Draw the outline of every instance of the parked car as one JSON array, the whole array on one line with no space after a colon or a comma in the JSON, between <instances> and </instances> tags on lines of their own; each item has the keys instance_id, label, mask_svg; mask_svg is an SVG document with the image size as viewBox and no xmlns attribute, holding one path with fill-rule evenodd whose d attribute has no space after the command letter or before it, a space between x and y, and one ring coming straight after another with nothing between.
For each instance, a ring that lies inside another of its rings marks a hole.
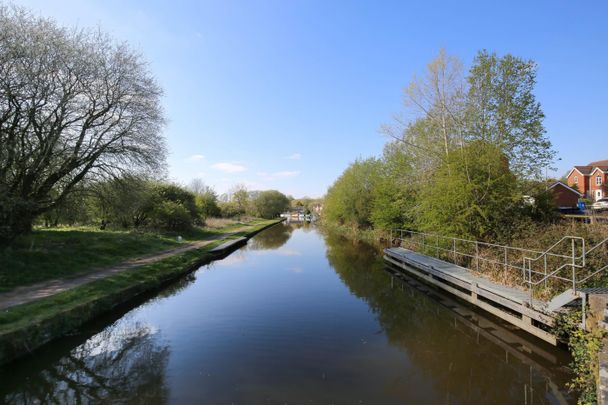
<instances>
[{"instance_id":1,"label":"parked car","mask_svg":"<svg viewBox=\"0 0 608 405\"><path fill-rule=\"evenodd\" d=\"M597 211L608 210L608 198L603 198L598 200L592 204L592 209Z\"/></svg>"}]
</instances>

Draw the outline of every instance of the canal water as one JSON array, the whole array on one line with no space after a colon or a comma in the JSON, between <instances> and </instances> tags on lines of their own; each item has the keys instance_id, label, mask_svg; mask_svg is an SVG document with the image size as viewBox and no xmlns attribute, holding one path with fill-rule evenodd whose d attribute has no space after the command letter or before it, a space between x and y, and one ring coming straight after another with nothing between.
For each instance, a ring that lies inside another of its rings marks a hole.
<instances>
[{"instance_id":1,"label":"canal water","mask_svg":"<svg viewBox=\"0 0 608 405\"><path fill-rule=\"evenodd\" d=\"M496 319L483 315L384 266L379 249L320 232L313 227L280 224L255 236L248 244L224 259L202 268L156 295L146 298L86 326L82 331L44 347L31 356L0 369L0 403L114 403L309 404L547 404L576 402L564 387L570 377L566 353L513 330Z\"/></svg>"}]
</instances>

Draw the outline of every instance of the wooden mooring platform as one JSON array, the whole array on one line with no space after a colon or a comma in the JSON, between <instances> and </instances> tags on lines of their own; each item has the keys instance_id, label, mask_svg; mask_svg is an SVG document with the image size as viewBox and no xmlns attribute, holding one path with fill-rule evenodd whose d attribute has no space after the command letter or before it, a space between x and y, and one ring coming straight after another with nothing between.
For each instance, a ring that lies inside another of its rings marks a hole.
<instances>
[{"instance_id":1,"label":"wooden mooring platform","mask_svg":"<svg viewBox=\"0 0 608 405\"><path fill-rule=\"evenodd\" d=\"M555 323L555 317L540 310L548 305L545 301L533 300L530 306L530 298L528 293L519 289L497 284L485 278L477 276L470 270L454 264L400 247L385 248L384 259L388 262L425 281L446 291L512 324L553 345L557 345L557 337L550 331Z\"/></svg>"}]
</instances>

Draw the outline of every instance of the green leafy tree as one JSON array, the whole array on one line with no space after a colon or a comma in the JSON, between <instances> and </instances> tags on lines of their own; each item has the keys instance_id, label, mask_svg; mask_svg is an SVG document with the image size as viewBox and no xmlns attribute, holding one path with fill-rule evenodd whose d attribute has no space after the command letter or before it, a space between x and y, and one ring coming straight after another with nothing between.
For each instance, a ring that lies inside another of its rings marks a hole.
<instances>
[{"instance_id":1,"label":"green leafy tree","mask_svg":"<svg viewBox=\"0 0 608 405\"><path fill-rule=\"evenodd\" d=\"M378 178L374 188L370 219L375 228L383 229L400 228L411 228L413 224L413 209L416 199L417 181L410 156L404 149L403 144L396 142L391 142L385 146L383 158L378 167Z\"/></svg>"},{"instance_id":2,"label":"green leafy tree","mask_svg":"<svg viewBox=\"0 0 608 405\"><path fill-rule=\"evenodd\" d=\"M523 177L539 176L544 168L551 163L555 155L543 125L544 114L533 92L536 81L536 65L533 61L520 58L508 54L500 58L494 53L483 50L478 53L470 70L468 78L469 87L467 98L467 135L469 140L481 140L496 145L508 157L512 172Z\"/></svg>"},{"instance_id":3,"label":"green leafy tree","mask_svg":"<svg viewBox=\"0 0 608 405\"><path fill-rule=\"evenodd\" d=\"M354 228L363 228L371 226L370 216L372 208L374 188L377 184L379 172L379 162L376 158L371 158L366 160L358 160L351 164L339 178L334 183L328 190L325 200L323 215L325 220Z\"/></svg>"},{"instance_id":4,"label":"green leafy tree","mask_svg":"<svg viewBox=\"0 0 608 405\"><path fill-rule=\"evenodd\" d=\"M213 188L204 184L201 179L194 179L189 186L189 190L195 194L195 202L199 212L203 218L207 218L220 216L220 209L218 205L218 198L217 194Z\"/></svg>"},{"instance_id":5,"label":"green leafy tree","mask_svg":"<svg viewBox=\"0 0 608 405\"><path fill-rule=\"evenodd\" d=\"M517 179L509 168L508 159L496 145L477 140L450 156L446 163L439 168L429 179L428 185L421 190L417 208L417 222L420 229L444 234L476 239L494 239L507 232L522 201L522 197L518 190Z\"/></svg>"},{"instance_id":6,"label":"green leafy tree","mask_svg":"<svg viewBox=\"0 0 608 405\"><path fill-rule=\"evenodd\" d=\"M163 183L156 185L155 190L156 197L153 201L152 211L154 211L158 205L168 201L174 203L183 207L190 219L190 224L200 224L200 214L197 207L194 193L176 184L163 184ZM181 216L183 212L177 210L172 207L166 206L170 208L169 211L177 213Z\"/></svg>"},{"instance_id":7,"label":"green leafy tree","mask_svg":"<svg viewBox=\"0 0 608 405\"><path fill-rule=\"evenodd\" d=\"M290 202L286 196L278 191L275 190L261 191L258 196L252 202L254 208L256 212L260 217L270 219L278 216L289 208Z\"/></svg>"},{"instance_id":8,"label":"green leafy tree","mask_svg":"<svg viewBox=\"0 0 608 405\"><path fill-rule=\"evenodd\" d=\"M249 193L247 189L244 185L240 184L234 187L231 191L231 201L234 205L238 216L245 214L249 208L250 199L249 197Z\"/></svg>"},{"instance_id":9,"label":"green leafy tree","mask_svg":"<svg viewBox=\"0 0 608 405\"><path fill-rule=\"evenodd\" d=\"M116 224L124 228L136 227L134 228L144 227L148 225L149 220L156 195L153 182L144 176L130 175L123 176L93 184L89 190L93 196L94 206L104 228L107 224Z\"/></svg>"}]
</instances>

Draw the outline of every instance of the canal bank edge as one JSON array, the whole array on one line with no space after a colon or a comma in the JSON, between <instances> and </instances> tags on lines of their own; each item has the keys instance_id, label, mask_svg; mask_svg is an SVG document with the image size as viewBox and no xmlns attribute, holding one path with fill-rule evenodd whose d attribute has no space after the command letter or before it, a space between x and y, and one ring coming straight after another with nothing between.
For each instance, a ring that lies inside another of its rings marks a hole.
<instances>
[{"instance_id":1,"label":"canal bank edge","mask_svg":"<svg viewBox=\"0 0 608 405\"><path fill-rule=\"evenodd\" d=\"M213 242L201 248L175 255L158 262L133 269L48 297L29 303L10 308L0 313L0 366L21 357L30 354L40 347L54 340L67 335L81 326L97 317L131 301L147 293L157 291L201 266L226 257L256 234L283 221L282 219L268 221L254 226L249 230Z\"/></svg>"}]
</instances>

